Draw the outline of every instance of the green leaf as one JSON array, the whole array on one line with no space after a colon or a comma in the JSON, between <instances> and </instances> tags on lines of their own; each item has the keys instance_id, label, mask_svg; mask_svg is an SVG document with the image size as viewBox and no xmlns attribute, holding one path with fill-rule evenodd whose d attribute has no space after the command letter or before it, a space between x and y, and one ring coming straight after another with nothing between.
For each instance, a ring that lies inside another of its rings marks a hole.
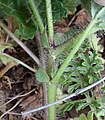
<instances>
[{"instance_id":1,"label":"green leaf","mask_svg":"<svg viewBox=\"0 0 105 120\"><path fill-rule=\"evenodd\" d=\"M0 53L5 52L3 51L7 48L12 48L11 44L7 43L0 43Z\"/></svg>"},{"instance_id":2,"label":"green leaf","mask_svg":"<svg viewBox=\"0 0 105 120\"><path fill-rule=\"evenodd\" d=\"M35 32L32 31L38 31L36 30L38 29L35 30L35 28L31 28L30 24L29 26L26 26L22 24L20 24L19 27L20 28L15 30L15 35L22 38L22 39L29 40L27 39L32 39L34 37L35 33Z\"/></svg>"},{"instance_id":3,"label":"green leaf","mask_svg":"<svg viewBox=\"0 0 105 120\"><path fill-rule=\"evenodd\" d=\"M62 34L58 33L55 33L54 37L54 41L56 46L60 44L61 44L62 41L60 41ZM64 42L64 41L63 40L63 42Z\"/></svg>"},{"instance_id":4,"label":"green leaf","mask_svg":"<svg viewBox=\"0 0 105 120\"><path fill-rule=\"evenodd\" d=\"M0 59L4 65L6 65L12 61L12 60L5 56L1 54L0 55Z\"/></svg>"},{"instance_id":5,"label":"green leaf","mask_svg":"<svg viewBox=\"0 0 105 120\"><path fill-rule=\"evenodd\" d=\"M97 4L92 0L91 3L91 15L93 19L101 9L103 7Z\"/></svg>"},{"instance_id":6,"label":"green leaf","mask_svg":"<svg viewBox=\"0 0 105 120\"><path fill-rule=\"evenodd\" d=\"M81 0L81 2L84 8L88 10L87 11L91 14L91 0L86 0L88 1L84 0Z\"/></svg>"},{"instance_id":7,"label":"green leaf","mask_svg":"<svg viewBox=\"0 0 105 120\"><path fill-rule=\"evenodd\" d=\"M95 50L96 50L97 53L100 49L100 46L98 44L100 39L99 37L98 39L96 34L92 34L94 35L90 36L89 40L91 47ZM95 41L95 42L94 43L94 41Z\"/></svg>"},{"instance_id":8,"label":"green leaf","mask_svg":"<svg viewBox=\"0 0 105 120\"><path fill-rule=\"evenodd\" d=\"M53 0L51 1L52 5L52 9L53 19L55 21L57 21L64 17L67 17L68 12L70 11L74 12L74 10L75 10L77 5L80 4L80 0L74 0L76 1L70 0ZM47 25L46 20L47 20L46 15L46 11L45 0L39 0L41 1L35 0L34 0L38 9L39 12L45 24Z\"/></svg>"},{"instance_id":9,"label":"green leaf","mask_svg":"<svg viewBox=\"0 0 105 120\"><path fill-rule=\"evenodd\" d=\"M28 40L26 39L31 39L33 38L36 31L37 31L37 27L34 20L32 19L30 14L28 8L26 4L26 0L16 0L18 1L14 0L0 0L0 5L2 8L2 9L7 16L12 16L17 23L18 25L18 29L19 29L17 33L18 34L20 34L17 36L23 37L21 38Z\"/></svg>"},{"instance_id":10,"label":"green leaf","mask_svg":"<svg viewBox=\"0 0 105 120\"><path fill-rule=\"evenodd\" d=\"M82 4L84 7L84 8L88 10L88 11L92 17L92 19L95 18L95 17L100 10L101 10L102 6L101 6L97 4L92 0L86 0L88 1L84 0L81 0Z\"/></svg>"},{"instance_id":11,"label":"green leaf","mask_svg":"<svg viewBox=\"0 0 105 120\"><path fill-rule=\"evenodd\" d=\"M69 111L74 107L74 106L75 105L70 102L66 102L62 107L62 109L61 107L62 112Z\"/></svg>"},{"instance_id":12,"label":"green leaf","mask_svg":"<svg viewBox=\"0 0 105 120\"><path fill-rule=\"evenodd\" d=\"M12 45L8 43L1 43L0 46L0 59L3 63L4 64L6 65L7 64L10 62L12 61L7 57L1 54L3 53L5 49L10 48L12 48Z\"/></svg>"},{"instance_id":13,"label":"green leaf","mask_svg":"<svg viewBox=\"0 0 105 120\"><path fill-rule=\"evenodd\" d=\"M93 112L91 111L89 111L87 116L87 120L93 120Z\"/></svg>"},{"instance_id":14,"label":"green leaf","mask_svg":"<svg viewBox=\"0 0 105 120\"><path fill-rule=\"evenodd\" d=\"M80 103L79 103L78 107L75 109L78 111L82 109L83 109L88 106L88 103L82 103L84 102Z\"/></svg>"},{"instance_id":15,"label":"green leaf","mask_svg":"<svg viewBox=\"0 0 105 120\"><path fill-rule=\"evenodd\" d=\"M77 6L81 3L80 0L62 0L62 3L67 10L68 11L74 12L75 11Z\"/></svg>"},{"instance_id":16,"label":"green leaf","mask_svg":"<svg viewBox=\"0 0 105 120\"><path fill-rule=\"evenodd\" d=\"M41 36L42 44L44 48L49 48L49 42L47 34L46 29L45 29Z\"/></svg>"},{"instance_id":17,"label":"green leaf","mask_svg":"<svg viewBox=\"0 0 105 120\"><path fill-rule=\"evenodd\" d=\"M55 0L52 1L52 5L53 17L54 21L60 20L62 17L67 17L67 11L64 7L60 1L57 0L53 1Z\"/></svg>"},{"instance_id":18,"label":"green leaf","mask_svg":"<svg viewBox=\"0 0 105 120\"><path fill-rule=\"evenodd\" d=\"M1 5L0 8L0 19L4 19L4 15L5 16L1 8Z\"/></svg>"},{"instance_id":19,"label":"green leaf","mask_svg":"<svg viewBox=\"0 0 105 120\"><path fill-rule=\"evenodd\" d=\"M77 117L72 120L79 120L79 118Z\"/></svg>"},{"instance_id":20,"label":"green leaf","mask_svg":"<svg viewBox=\"0 0 105 120\"><path fill-rule=\"evenodd\" d=\"M78 83L76 84L70 85L68 89L68 93L71 93L78 88Z\"/></svg>"},{"instance_id":21,"label":"green leaf","mask_svg":"<svg viewBox=\"0 0 105 120\"><path fill-rule=\"evenodd\" d=\"M86 116L84 116L86 115L82 113L79 118L79 120L87 120Z\"/></svg>"},{"instance_id":22,"label":"green leaf","mask_svg":"<svg viewBox=\"0 0 105 120\"><path fill-rule=\"evenodd\" d=\"M36 73L35 75L37 80L40 82L49 82L49 77L44 71L42 68L39 68Z\"/></svg>"}]
</instances>

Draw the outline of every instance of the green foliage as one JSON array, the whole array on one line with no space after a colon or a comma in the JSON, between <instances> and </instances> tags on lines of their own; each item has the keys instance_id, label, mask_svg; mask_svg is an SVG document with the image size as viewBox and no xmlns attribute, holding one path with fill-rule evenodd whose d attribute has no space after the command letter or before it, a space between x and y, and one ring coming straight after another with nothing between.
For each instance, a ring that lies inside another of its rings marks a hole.
<instances>
[{"instance_id":1,"label":"green foliage","mask_svg":"<svg viewBox=\"0 0 105 120\"><path fill-rule=\"evenodd\" d=\"M44 30L41 36L42 42L43 47L45 48L49 48L48 36L47 35L46 30Z\"/></svg>"},{"instance_id":2,"label":"green foliage","mask_svg":"<svg viewBox=\"0 0 105 120\"><path fill-rule=\"evenodd\" d=\"M93 120L93 112L90 111L89 113L88 111L87 120Z\"/></svg>"},{"instance_id":3,"label":"green foliage","mask_svg":"<svg viewBox=\"0 0 105 120\"><path fill-rule=\"evenodd\" d=\"M86 41L85 41L78 52L77 53L71 61L65 71L62 76L63 80L59 83L64 87L69 88L67 89L68 93L71 93L77 90L78 89L83 88L90 85L91 84L100 79L100 73L104 68L102 61L102 59L100 58L95 50L91 51L90 52L91 47L90 43ZM69 111L73 108L74 108L78 111L82 109L83 109L88 106L91 110L96 112L97 113L93 113L97 115L99 114L98 110L100 110L100 106L101 106L100 102L95 99L94 94L94 90L91 90L86 93L83 93L82 96L84 97L80 99L82 100L77 100L66 102L62 107L62 112ZM64 53L64 54L60 56L60 64L62 64L65 59L67 56L68 55ZM98 117L104 114L102 113L101 112L99 116L96 116ZM92 95L92 96L89 95L90 91ZM96 46L98 46L97 44ZM97 112L96 111L97 109Z\"/></svg>"},{"instance_id":4,"label":"green foliage","mask_svg":"<svg viewBox=\"0 0 105 120\"><path fill-rule=\"evenodd\" d=\"M49 77L48 76L44 71L42 68L39 68L36 73L35 75L37 80L40 82L48 82L49 81Z\"/></svg>"},{"instance_id":5,"label":"green foliage","mask_svg":"<svg viewBox=\"0 0 105 120\"><path fill-rule=\"evenodd\" d=\"M18 36L23 38L27 40L27 39L31 39L33 38L35 33L37 30L36 24L35 22L30 15L27 7L26 2L25 0L16 0L18 1L14 0L0 0L0 4L1 8L0 9L2 9L7 16L11 16L15 19L13 20L16 20L18 24L18 28L15 32Z\"/></svg>"},{"instance_id":6,"label":"green foliage","mask_svg":"<svg viewBox=\"0 0 105 120\"><path fill-rule=\"evenodd\" d=\"M89 33L87 37L88 38L89 36L89 42L85 41L77 53L73 58L66 69L62 76L63 80L64 81L60 81L60 84L65 87L68 88L68 93L71 93L78 89L83 88L90 85L91 84L98 80L99 80L100 76L100 72L104 69L103 63L101 57L99 57L98 52L99 48L98 41L100 40L96 39L97 40L94 44L94 41L96 37L97 36L93 34L95 33ZM69 111L73 108L74 108L78 111L88 106L94 113L97 118L100 118L100 116L103 116L103 111L102 113L98 112L100 111L101 103L100 101L97 101L94 95L94 89L91 90L86 92L82 94L82 96L81 100L76 100L68 102L65 103L62 108L62 111ZM104 26L103 17L104 19L103 15L105 11L104 8L100 7L101 6L96 7L97 5L93 2L91 2L90 7L91 7L90 12L92 16L92 18L96 20L96 23L92 29L96 28L94 27L99 27L100 23ZM62 64L65 60L68 55L64 53L60 56L60 64ZM81 116L84 120L85 115ZM74 39L74 43L77 38ZM104 28L105 29L104 27L100 27L100 28ZM91 38L90 40L90 36L92 36ZM98 15L96 14L99 13ZM91 92L91 96L90 94ZM72 45L73 47L73 44ZM75 44L74 45L75 47Z\"/></svg>"},{"instance_id":7,"label":"green foliage","mask_svg":"<svg viewBox=\"0 0 105 120\"><path fill-rule=\"evenodd\" d=\"M12 47L11 44L7 43L1 43L0 46L0 54L3 53L6 48L11 48Z\"/></svg>"},{"instance_id":8,"label":"green foliage","mask_svg":"<svg viewBox=\"0 0 105 120\"><path fill-rule=\"evenodd\" d=\"M86 0L81 0L82 5L87 9L93 19L102 8L103 7L97 4L92 0L84 1Z\"/></svg>"},{"instance_id":9,"label":"green foliage","mask_svg":"<svg viewBox=\"0 0 105 120\"><path fill-rule=\"evenodd\" d=\"M74 12L75 11L77 6L81 3L80 0L74 0L76 1L72 0L61 0L62 3L67 10L69 13L69 11Z\"/></svg>"},{"instance_id":10,"label":"green foliage","mask_svg":"<svg viewBox=\"0 0 105 120\"><path fill-rule=\"evenodd\" d=\"M48 41L48 37L47 35L46 28L45 26L49 24L46 21L46 7L45 0L34 0L35 6L37 7L36 9L38 14L33 16L33 12L29 5L29 1L21 0L0 0L0 9L2 9L6 15L7 16L12 16L16 21L18 25L16 31L15 29L15 34L20 37L26 39L32 39L37 31L39 32L41 31L41 37L43 46L48 49L49 58L48 64L47 66L52 69L47 70L50 71L50 78L45 71L41 68L38 69L35 75L37 80L40 82L44 82L48 83L50 79L51 76L52 78L52 86L49 86L49 90L48 91L50 102L56 101L55 100L56 91L56 87L55 85L60 80L59 84L60 83L62 87L67 87L68 93L71 93L78 89L83 88L91 84L96 81L100 79L100 73L103 69L103 65L102 60L98 55L98 41L94 44L93 38L95 38L93 34L98 30L101 29L105 29L105 17L104 19L105 13L105 9L100 6L96 4L91 0L86 1L84 0L74 0L76 1L70 0L52 0L51 5L52 3L52 10L53 18L54 22L64 17L67 17L68 11L70 11L74 12L77 5L81 3L90 13L92 20L87 28L81 32L80 31L78 32L75 30L68 32L70 33L68 38L72 40L60 39L60 35L55 34L54 37L56 46L57 45L59 45L55 48L50 48ZM68 111L74 108L78 111L88 106L92 112L93 110L95 115L100 117L103 113L99 111L102 106L100 100L97 100L95 96L94 95L94 89L91 90L86 92L81 95L82 97L80 100L68 101L62 106L63 112ZM78 119L81 120L92 120L93 118L93 113L88 112L87 118L83 113ZM1 44L0 49L1 60L6 63L4 60L8 58L3 58L2 53L6 47L8 49L8 45L4 46L6 45ZM42 22L42 26L45 25L42 31L41 30L41 26L40 28L36 23L37 19L37 15L39 15L38 19ZM55 113L52 108L52 113L56 114ZM93 36L91 41L90 36ZM87 39L84 43L82 42L86 39ZM40 29L40 30L36 29L39 27ZM59 65L61 66L58 70ZM79 49L80 45L82 47ZM89 40L89 42L86 41ZM104 101L104 96L103 99Z\"/></svg>"},{"instance_id":11,"label":"green foliage","mask_svg":"<svg viewBox=\"0 0 105 120\"><path fill-rule=\"evenodd\" d=\"M82 113L79 117L79 118L76 119L81 120L93 120L93 113L92 112L88 112L88 113L87 117L86 115ZM74 120L75 120L75 119L74 118Z\"/></svg>"},{"instance_id":12,"label":"green foliage","mask_svg":"<svg viewBox=\"0 0 105 120\"><path fill-rule=\"evenodd\" d=\"M64 80L62 84L64 85L68 84L67 85L69 84L70 88L68 89L71 93L72 92L76 89L80 87L85 87L89 85L90 84L91 84L96 81L100 78L100 71L104 70L103 69L103 64L101 59L97 56L95 52L92 53L91 51L88 51L87 55L86 53L80 53L80 52L76 54L74 58L73 58L69 64L69 65L66 69L64 74L63 75L65 78L65 82ZM62 57L60 61L61 61L61 64L65 58L62 58L65 57L66 55L64 56L63 54L63 57Z\"/></svg>"},{"instance_id":13,"label":"green foliage","mask_svg":"<svg viewBox=\"0 0 105 120\"><path fill-rule=\"evenodd\" d=\"M3 53L5 49L10 48L12 48L11 44L7 43L1 43L0 46L0 60L4 63L2 64L6 64L4 65L8 64L11 60L7 58L7 57L2 54Z\"/></svg>"},{"instance_id":14,"label":"green foliage","mask_svg":"<svg viewBox=\"0 0 105 120\"><path fill-rule=\"evenodd\" d=\"M83 113L78 117L73 118L75 119L69 119L72 120L93 120L93 114L90 110L90 113L89 111L87 116Z\"/></svg>"},{"instance_id":15,"label":"green foliage","mask_svg":"<svg viewBox=\"0 0 105 120\"><path fill-rule=\"evenodd\" d=\"M79 120L87 120L86 116L83 114L81 114L79 118Z\"/></svg>"},{"instance_id":16,"label":"green foliage","mask_svg":"<svg viewBox=\"0 0 105 120\"><path fill-rule=\"evenodd\" d=\"M103 6L100 6L94 2L92 0L91 3L91 10L90 8L91 12L92 19L93 18L97 15L98 11L100 11L102 7Z\"/></svg>"},{"instance_id":17,"label":"green foliage","mask_svg":"<svg viewBox=\"0 0 105 120\"><path fill-rule=\"evenodd\" d=\"M71 101L71 100L62 105L62 107L60 109L62 113L67 112L65 111L69 111L73 108L74 108L78 111L84 108L90 104L86 103L86 99L81 99L83 100L79 100Z\"/></svg>"},{"instance_id":18,"label":"green foliage","mask_svg":"<svg viewBox=\"0 0 105 120\"><path fill-rule=\"evenodd\" d=\"M4 65L6 65L12 61L12 60L5 56L1 54L0 55L0 59Z\"/></svg>"},{"instance_id":19,"label":"green foliage","mask_svg":"<svg viewBox=\"0 0 105 120\"><path fill-rule=\"evenodd\" d=\"M76 8L76 7L80 2L80 0L73 1L71 0L53 0L51 1L52 5L52 9L53 19L55 21L59 20L64 17L67 17L68 11L72 11L73 12ZM39 13L40 14L42 18L44 23L46 24L46 7L45 0L41 0L37 1L39 0L34 0L35 3L38 9Z\"/></svg>"},{"instance_id":20,"label":"green foliage","mask_svg":"<svg viewBox=\"0 0 105 120\"><path fill-rule=\"evenodd\" d=\"M35 32L37 32L37 25L35 20L33 19L35 19L32 14L32 10L31 10L27 0L26 1L24 0L16 0L18 1L12 0L13 1L9 0L0 0L0 5L1 11L2 9L7 16L12 16L14 19L18 24L18 29L15 30L15 34L20 37L27 40L28 39L32 39L34 36ZM63 1L57 0L52 0L52 4L53 18L54 21L60 20L62 17L66 17L69 10L74 11L75 7L76 7L78 3L79 4L78 0L77 1L73 1L69 0L70 1L61 0ZM41 16L45 25L47 24L46 21L46 11L45 0L36 0L34 1L39 11L39 13Z\"/></svg>"}]
</instances>

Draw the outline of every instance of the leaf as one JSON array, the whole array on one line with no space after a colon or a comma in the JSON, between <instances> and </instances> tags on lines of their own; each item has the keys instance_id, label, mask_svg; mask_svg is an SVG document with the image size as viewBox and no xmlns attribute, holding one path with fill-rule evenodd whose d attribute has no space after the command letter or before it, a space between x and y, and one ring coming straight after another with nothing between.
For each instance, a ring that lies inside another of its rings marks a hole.
<instances>
[{"instance_id":1,"label":"leaf","mask_svg":"<svg viewBox=\"0 0 105 120\"><path fill-rule=\"evenodd\" d=\"M89 41L92 48L98 52L100 50L101 46L98 45L100 39L99 37L98 39L96 34L92 34L94 35L90 36Z\"/></svg>"},{"instance_id":2,"label":"leaf","mask_svg":"<svg viewBox=\"0 0 105 120\"><path fill-rule=\"evenodd\" d=\"M84 116L86 115L82 113L79 118L79 120L87 120L86 116Z\"/></svg>"},{"instance_id":3,"label":"leaf","mask_svg":"<svg viewBox=\"0 0 105 120\"><path fill-rule=\"evenodd\" d=\"M86 8L92 17L92 19L95 18L95 17L100 10L101 10L102 6L101 6L97 4L92 0L88 0L88 1L85 0L81 0L82 4L85 8L85 10Z\"/></svg>"},{"instance_id":4,"label":"leaf","mask_svg":"<svg viewBox=\"0 0 105 120\"><path fill-rule=\"evenodd\" d=\"M62 0L62 3L67 10L68 11L74 12L75 11L77 6L81 3L80 0Z\"/></svg>"},{"instance_id":5,"label":"leaf","mask_svg":"<svg viewBox=\"0 0 105 120\"><path fill-rule=\"evenodd\" d=\"M28 39L32 39L34 37L35 33L36 31L37 33L37 27L34 26L37 26L34 24L36 23L32 21L34 20L30 19L28 22L28 24L24 25L25 24L21 24L19 25L18 34L17 31L15 31L15 34L18 36L22 37L22 38L27 40ZM16 33L17 33L17 34L16 34Z\"/></svg>"},{"instance_id":6,"label":"leaf","mask_svg":"<svg viewBox=\"0 0 105 120\"><path fill-rule=\"evenodd\" d=\"M93 112L91 111L89 111L87 116L87 120L93 120Z\"/></svg>"},{"instance_id":7,"label":"leaf","mask_svg":"<svg viewBox=\"0 0 105 120\"><path fill-rule=\"evenodd\" d=\"M44 48L49 48L49 42L47 34L46 29L45 29L41 36L42 44Z\"/></svg>"},{"instance_id":8,"label":"leaf","mask_svg":"<svg viewBox=\"0 0 105 120\"><path fill-rule=\"evenodd\" d=\"M39 68L36 73L35 75L37 80L40 82L49 82L49 77L44 71L42 68Z\"/></svg>"},{"instance_id":9,"label":"leaf","mask_svg":"<svg viewBox=\"0 0 105 120\"><path fill-rule=\"evenodd\" d=\"M76 84L70 85L68 89L68 93L71 93L78 88L78 83Z\"/></svg>"},{"instance_id":10,"label":"leaf","mask_svg":"<svg viewBox=\"0 0 105 120\"><path fill-rule=\"evenodd\" d=\"M79 118L77 117L72 120L79 120Z\"/></svg>"},{"instance_id":11,"label":"leaf","mask_svg":"<svg viewBox=\"0 0 105 120\"><path fill-rule=\"evenodd\" d=\"M1 43L0 46L0 59L3 63L5 65L11 62L12 61L5 56L1 54L3 53L5 49L10 48L12 48L11 44L7 43Z\"/></svg>"},{"instance_id":12,"label":"leaf","mask_svg":"<svg viewBox=\"0 0 105 120\"><path fill-rule=\"evenodd\" d=\"M56 0L55 2L54 0L52 1L52 5L53 17L54 21L60 20L62 17L67 17L67 11L60 1Z\"/></svg>"},{"instance_id":13,"label":"leaf","mask_svg":"<svg viewBox=\"0 0 105 120\"><path fill-rule=\"evenodd\" d=\"M82 54L84 53L79 54L79 56L82 62L80 65L80 66L77 67L77 68L81 74L82 74L90 81L88 82L87 80L87 83L92 84L93 82L98 80L99 79L99 75L100 71L102 71L104 68L102 61L103 60L98 58L100 57L97 57L96 53L94 50L93 53L90 51L88 51L88 54Z\"/></svg>"},{"instance_id":14,"label":"leaf","mask_svg":"<svg viewBox=\"0 0 105 120\"><path fill-rule=\"evenodd\" d=\"M0 60L4 63L2 64L6 65L11 62L12 62L12 60L5 56L1 54L0 55Z\"/></svg>"},{"instance_id":15,"label":"leaf","mask_svg":"<svg viewBox=\"0 0 105 120\"><path fill-rule=\"evenodd\" d=\"M83 109L88 106L88 103L82 103L84 102L80 103L79 103L78 107L76 109L77 111L81 111L79 110Z\"/></svg>"},{"instance_id":16,"label":"leaf","mask_svg":"<svg viewBox=\"0 0 105 120\"><path fill-rule=\"evenodd\" d=\"M91 0L86 0L88 1L84 0L81 0L81 2L84 8L88 10L87 11L91 14Z\"/></svg>"},{"instance_id":17,"label":"leaf","mask_svg":"<svg viewBox=\"0 0 105 120\"><path fill-rule=\"evenodd\" d=\"M52 5L52 13L54 22L59 20L64 17L67 17L68 12L71 11L73 12L78 4L80 3L80 0L72 1L74 0L53 0L51 1ZM43 20L44 24L45 24L47 25L46 21L47 21L46 15L46 11L45 0L39 0L41 1L35 0L34 0L38 9L39 12Z\"/></svg>"},{"instance_id":18,"label":"leaf","mask_svg":"<svg viewBox=\"0 0 105 120\"><path fill-rule=\"evenodd\" d=\"M0 46L0 54L3 53L6 48L12 48L11 44L7 43L1 43Z\"/></svg>"},{"instance_id":19,"label":"leaf","mask_svg":"<svg viewBox=\"0 0 105 120\"><path fill-rule=\"evenodd\" d=\"M97 18L96 21L97 21L96 25L99 29L100 27L100 30L105 30L105 23L104 25L105 21L105 7L102 7L100 11L99 11L95 17Z\"/></svg>"},{"instance_id":20,"label":"leaf","mask_svg":"<svg viewBox=\"0 0 105 120\"><path fill-rule=\"evenodd\" d=\"M70 111L74 106L75 105L70 102L67 102L62 106L61 111L63 112Z\"/></svg>"},{"instance_id":21,"label":"leaf","mask_svg":"<svg viewBox=\"0 0 105 120\"><path fill-rule=\"evenodd\" d=\"M52 10L53 20L55 21L59 20L63 17L67 16L67 10L64 6L60 0L53 0L51 1L52 5ZM46 9L45 0L41 0L41 2L37 2L35 1L37 7L38 5L38 9L39 13L41 16L43 20L44 24L46 24L47 26L46 20L47 22L46 13Z\"/></svg>"},{"instance_id":22,"label":"leaf","mask_svg":"<svg viewBox=\"0 0 105 120\"><path fill-rule=\"evenodd\" d=\"M62 41L60 41L61 37L62 35L63 37L63 34L57 33L55 33L54 37L54 41L56 46L60 44L61 44ZM64 42L64 41L63 40L63 42Z\"/></svg>"},{"instance_id":23,"label":"leaf","mask_svg":"<svg viewBox=\"0 0 105 120\"><path fill-rule=\"evenodd\" d=\"M93 19L101 9L103 7L97 4L92 0L91 3L91 15Z\"/></svg>"},{"instance_id":24,"label":"leaf","mask_svg":"<svg viewBox=\"0 0 105 120\"><path fill-rule=\"evenodd\" d=\"M0 5L2 8L2 9L6 15L11 16L15 19L18 24L18 33L16 30L17 35L21 37L23 37L21 38L28 40L26 39L31 39L33 38L35 33L37 30L37 28L35 22L29 13L28 6L27 8L26 1L24 0L16 0L18 1L12 0L0 0Z\"/></svg>"},{"instance_id":25,"label":"leaf","mask_svg":"<svg viewBox=\"0 0 105 120\"><path fill-rule=\"evenodd\" d=\"M1 5L0 8L0 19L4 19L4 15L5 16L1 8Z\"/></svg>"}]
</instances>

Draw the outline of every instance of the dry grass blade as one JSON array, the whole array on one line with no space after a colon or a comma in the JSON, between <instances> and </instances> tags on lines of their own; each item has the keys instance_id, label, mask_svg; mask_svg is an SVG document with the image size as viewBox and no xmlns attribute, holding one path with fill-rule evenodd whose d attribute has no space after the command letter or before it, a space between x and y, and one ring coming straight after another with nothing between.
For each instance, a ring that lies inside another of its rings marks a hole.
<instances>
[{"instance_id":1,"label":"dry grass blade","mask_svg":"<svg viewBox=\"0 0 105 120\"><path fill-rule=\"evenodd\" d=\"M13 61L17 62L17 64L20 64L28 69L33 72L37 72L36 71L35 67L34 69L28 65L18 59L15 58L5 53L3 53L1 54L12 60Z\"/></svg>"},{"instance_id":2,"label":"dry grass blade","mask_svg":"<svg viewBox=\"0 0 105 120\"><path fill-rule=\"evenodd\" d=\"M1 108L8 104L14 100L18 98L23 97L28 95L34 91L36 90L34 89L30 91L29 92L22 95L20 95L20 94L14 97L10 100L6 102L6 103L1 106L0 107Z\"/></svg>"},{"instance_id":3,"label":"dry grass blade","mask_svg":"<svg viewBox=\"0 0 105 120\"><path fill-rule=\"evenodd\" d=\"M0 120L2 120L3 116L7 114L15 108L22 100L21 98L14 106L4 113L0 116Z\"/></svg>"},{"instance_id":4,"label":"dry grass blade","mask_svg":"<svg viewBox=\"0 0 105 120\"><path fill-rule=\"evenodd\" d=\"M18 64L15 62L9 62L11 63L7 64L7 66L3 69L0 71L0 77L1 77L10 69L14 66Z\"/></svg>"},{"instance_id":5,"label":"dry grass blade","mask_svg":"<svg viewBox=\"0 0 105 120\"><path fill-rule=\"evenodd\" d=\"M16 37L6 26L1 22L3 21L0 21L0 25L11 37L12 38L26 51L29 55L30 57L31 55L31 59L32 57L34 61L39 65L40 65L40 62L38 58L34 55L32 51L30 51L30 50L27 46L23 44L23 42Z\"/></svg>"}]
</instances>

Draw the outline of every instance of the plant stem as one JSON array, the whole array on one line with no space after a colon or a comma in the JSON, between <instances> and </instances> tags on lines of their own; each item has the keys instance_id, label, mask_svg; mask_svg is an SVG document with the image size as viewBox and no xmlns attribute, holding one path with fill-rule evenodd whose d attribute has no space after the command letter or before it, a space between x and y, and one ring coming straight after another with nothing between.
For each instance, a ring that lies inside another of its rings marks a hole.
<instances>
[{"instance_id":1,"label":"plant stem","mask_svg":"<svg viewBox=\"0 0 105 120\"><path fill-rule=\"evenodd\" d=\"M41 36L39 32L35 35L36 37L37 43L39 51L40 59L41 65L44 71L46 72L46 65L45 58L47 57L46 54L44 54L46 51L47 50L42 47ZM43 90L44 100L44 104L47 104L48 103L47 96L47 83L43 83ZM45 112L45 118L43 119L48 120L48 110L46 107Z\"/></svg>"},{"instance_id":2,"label":"plant stem","mask_svg":"<svg viewBox=\"0 0 105 120\"><path fill-rule=\"evenodd\" d=\"M79 36L77 43L71 51L70 53L64 62L61 66L56 74L51 81L53 81L51 82L55 84L56 82L57 84L64 71L73 57L75 54L79 49L79 48L88 35L89 34L90 34L92 29L97 22L98 22L98 18L100 18L105 10L105 7L103 7L97 14L95 18L94 18L83 32L81 35L82 36Z\"/></svg>"},{"instance_id":3,"label":"plant stem","mask_svg":"<svg viewBox=\"0 0 105 120\"><path fill-rule=\"evenodd\" d=\"M62 75L64 71L73 57L78 50L81 45L86 38L88 33L89 33L89 30L90 32L92 28L96 22L95 20L92 20L88 27L87 27L85 31L84 29L84 31L78 39L77 43L71 51L70 53L64 62L61 66L56 74L52 80L52 83L57 83Z\"/></svg>"},{"instance_id":4,"label":"plant stem","mask_svg":"<svg viewBox=\"0 0 105 120\"><path fill-rule=\"evenodd\" d=\"M56 91L57 87L54 85L48 85L48 103L54 103L52 102L56 101ZM52 107L51 105L48 109L48 120L56 120L56 106L54 104Z\"/></svg>"},{"instance_id":5,"label":"plant stem","mask_svg":"<svg viewBox=\"0 0 105 120\"><path fill-rule=\"evenodd\" d=\"M37 7L34 1L35 0L29 0L29 3L32 10L36 19L40 29L41 33L45 32L44 31L44 26L40 15L37 9ZM44 71L46 71L46 66L44 58L45 57L44 50L42 46L41 38L39 32L36 34L37 42L38 44L40 57L41 65ZM46 83L43 83L43 87L44 97L44 103L47 104L47 87ZM48 118L48 109L45 109L45 119L47 120Z\"/></svg>"},{"instance_id":6,"label":"plant stem","mask_svg":"<svg viewBox=\"0 0 105 120\"><path fill-rule=\"evenodd\" d=\"M75 54L78 50L81 45L86 38L88 33L89 33L89 30L90 32L92 28L96 22L94 19L92 22L91 20L91 22L84 32L79 36L77 43L71 51L70 53L64 62L59 69L57 73L53 78L51 81L53 83L51 84L57 84L64 71ZM56 115L55 111L56 113L55 109L56 111L56 106L55 105L51 107L49 107L48 111L49 109L48 113L49 115L48 119L49 117L49 120L55 120L56 119ZM52 87L50 86L47 87L49 88L48 91L48 96L49 94L48 99L49 103L50 101L54 102L55 101L56 93L55 95L56 92L56 85L55 86L55 88L51 89L54 90L54 94L52 91L50 94L51 88L48 87ZM51 99L52 97L52 101Z\"/></svg>"},{"instance_id":7,"label":"plant stem","mask_svg":"<svg viewBox=\"0 0 105 120\"><path fill-rule=\"evenodd\" d=\"M49 43L52 45L54 42L54 38L53 40L54 34L53 24L52 11L51 0L46 0L46 11L47 15L48 27L49 39ZM48 83L48 103L51 103L55 101L56 99L56 86L54 85L49 85ZM56 106L55 105L50 107L48 109L48 120L56 120ZM50 57L52 56L48 57L48 62L50 60L51 63L55 62L54 61L52 57ZM49 70L51 71L50 67L48 65L48 70L49 68L48 72Z\"/></svg>"},{"instance_id":8,"label":"plant stem","mask_svg":"<svg viewBox=\"0 0 105 120\"><path fill-rule=\"evenodd\" d=\"M44 26L40 15L39 14L38 9L37 11L37 7L34 1L35 0L29 0L29 3L35 17L38 23L41 33L43 33L44 29Z\"/></svg>"},{"instance_id":9,"label":"plant stem","mask_svg":"<svg viewBox=\"0 0 105 120\"><path fill-rule=\"evenodd\" d=\"M51 0L46 0L46 10L47 16L48 26L48 30L50 41L53 39L54 33L53 24L52 11Z\"/></svg>"}]
</instances>

